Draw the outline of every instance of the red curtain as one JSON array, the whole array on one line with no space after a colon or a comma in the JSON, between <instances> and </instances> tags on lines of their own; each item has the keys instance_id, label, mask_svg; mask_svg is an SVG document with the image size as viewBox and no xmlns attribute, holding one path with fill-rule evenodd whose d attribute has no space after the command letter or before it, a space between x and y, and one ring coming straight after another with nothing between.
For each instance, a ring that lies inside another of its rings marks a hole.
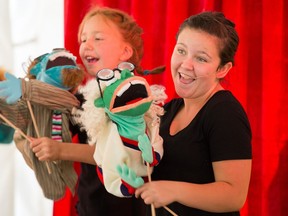
<instances>
[{"instance_id":1,"label":"red curtain","mask_svg":"<svg viewBox=\"0 0 288 216\"><path fill-rule=\"evenodd\" d=\"M143 34L145 54L142 63L143 67L149 69L161 65L166 65L167 69L163 74L147 77L149 83L156 83L165 85L170 99L175 96L173 85L170 75L170 58L175 42L175 35L181 22L187 17L198 12L209 10L223 11L228 18L235 22L240 38L239 50L236 56L236 65L229 74L225 87L233 91L245 108L250 119L253 133L253 164L251 182L248 197L245 205L241 212L245 216L278 216L287 214L288 210L287 202L288 198L288 98L287 89L288 73L288 0L256 0L252 1L232 0L171 0L167 1L157 0L149 0L145 1L139 0L88 0L84 1L72 0L65 0L65 47L78 56L77 32L80 21L89 7L95 4L117 8L125 11L132 15L143 29ZM73 215L68 213L70 208L68 194L65 199L55 204L55 215Z\"/></svg>"}]
</instances>

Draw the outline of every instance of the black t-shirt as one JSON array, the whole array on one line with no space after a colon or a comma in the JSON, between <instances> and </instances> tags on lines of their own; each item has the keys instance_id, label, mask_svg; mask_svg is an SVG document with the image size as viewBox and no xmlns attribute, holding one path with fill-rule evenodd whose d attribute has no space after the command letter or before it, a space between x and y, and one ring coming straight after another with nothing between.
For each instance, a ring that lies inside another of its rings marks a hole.
<instances>
[{"instance_id":1,"label":"black t-shirt","mask_svg":"<svg viewBox=\"0 0 288 216\"><path fill-rule=\"evenodd\" d=\"M251 131L249 122L245 112L241 105L229 91L220 91L213 95L210 99L197 114L188 126L176 134L171 136L169 132L171 123L176 114L183 105L183 99L175 99L164 106L165 110L165 115L161 118L160 134L164 141L164 155L159 165L155 167L152 176L153 180L169 180L182 181L201 184L215 182L212 165L212 162L217 161L235 159L251 159L252 155L251 150ZM239 215L239 212L217 214L207 212L192 208L187 207L178 203L172 203L168 207L180 216L203 215L217 215L234 216ZM167 216L171 214L162 208L157 210L157 216Z\"/></svg>"},{"instance_id":2,"label":"black t-shirt","mask_svg":"<svg viewBox=\"0 0 288 216\"><path fill-rule=\"evenodd\" d=\"M78 216L113 216L117 215L122 216L145 216L145 205L142 199L137 199L133 196L132 198L123 198L117 197L107 192L104 186L99 179L96 170L96 166L84 163L81 163L81 173L80 173L77 191L78 201L77 206ZM80 130L79 126L75 125L71 125L71 132L78 135L79 142L83 144L87 144L87 135L85 131ZM81 103L83 103L83 95L77 94L76 96Z\"/></svg>"}]
</instances>

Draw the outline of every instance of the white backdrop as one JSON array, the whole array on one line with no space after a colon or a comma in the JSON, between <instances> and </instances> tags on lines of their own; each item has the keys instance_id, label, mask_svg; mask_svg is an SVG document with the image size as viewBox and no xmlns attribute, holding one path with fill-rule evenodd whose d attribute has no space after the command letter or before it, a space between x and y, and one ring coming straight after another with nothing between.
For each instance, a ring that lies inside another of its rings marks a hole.
<instances>
[{"instance_id":1,"label":"white backdrop","mask_svg":"<svg viewBox=\"0 0 288 216\"><path fill-rule=\"evenodd\" d=\"M39 55L51 51L54 47L64 47L64 23L63 19L64 13L64 4L63 0L0 0L0 27L1 31L0 36L0 66L3 66L18 77L25 76L22 67L22 63L26 62L29 58L33 58ZM25 164L24 160L12 141L11 144L0 144L0 162L1 166L0 173L0 216L51 216L53 209L53 202L44 197L32 170Z\"/></svg>"}]
</instances>

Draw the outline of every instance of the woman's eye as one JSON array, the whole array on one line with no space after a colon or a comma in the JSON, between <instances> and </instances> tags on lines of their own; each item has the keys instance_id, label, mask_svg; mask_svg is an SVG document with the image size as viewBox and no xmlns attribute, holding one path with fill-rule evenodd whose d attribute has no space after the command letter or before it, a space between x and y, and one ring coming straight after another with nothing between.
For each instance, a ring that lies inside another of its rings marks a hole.
<instances>
[{"instance_id":1,"label":"woman's eye","mask_svg":"<svg viewBox=\"0 0 288 216\"><path fill-rule=\"evenodd\" d=\"M207 62L207 60L205 58L201 57L197 57L197 60L201 62Z\"/></svg>"},{"instance_id":2,"label":"woman's eye","mask_svg":"<svg viewBox=\"0 0 288 216\"><path fill-rule=\"evenodd\" d=\"M178 53L182 55L184 55L186 53L185 50L181 49L177 49Z\"/></svg>"}]
</instances>

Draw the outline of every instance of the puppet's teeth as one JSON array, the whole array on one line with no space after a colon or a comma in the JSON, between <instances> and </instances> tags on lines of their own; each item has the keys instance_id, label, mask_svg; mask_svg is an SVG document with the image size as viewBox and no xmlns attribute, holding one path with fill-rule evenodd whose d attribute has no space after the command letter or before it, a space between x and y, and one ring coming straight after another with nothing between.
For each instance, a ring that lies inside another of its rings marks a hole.
<instances>
[{"instance_id":1,"label":"puppet's teeth","mask_svg":"<svg viewBox=\"0 0 288 216\"><path fill-rule=\"evenodd\" d=\"M76 56L75 56L71 53L67 51L61 51L59 52L54 53L48 58L52 61L54 61L56 58L65 56L66 57L71 59L75 61L76 61Z\"/></svg>"},{"instance_id":2,"label":"puppet's teeth","mask_svg":"<svg viewBox=\"0 0 288 216\"><path fill-rule=\"evenodd\" d=\"M125 84L117 93L117 96L120 97L121 97L124 92L128 89L130 89L128 88L132 85L129 83Z\"/></svg>"},{"instance_id":3,"label":"puppet's teeth","mask_svg":"<svg viewBox=\"0 0 288 216\"><path fill-rule=\"evenodd\" d=\"M131 81L131 83L132 85L139 84L145 85L145 82L141 80L135 80Z\"/></svg>"}]
</instances>

